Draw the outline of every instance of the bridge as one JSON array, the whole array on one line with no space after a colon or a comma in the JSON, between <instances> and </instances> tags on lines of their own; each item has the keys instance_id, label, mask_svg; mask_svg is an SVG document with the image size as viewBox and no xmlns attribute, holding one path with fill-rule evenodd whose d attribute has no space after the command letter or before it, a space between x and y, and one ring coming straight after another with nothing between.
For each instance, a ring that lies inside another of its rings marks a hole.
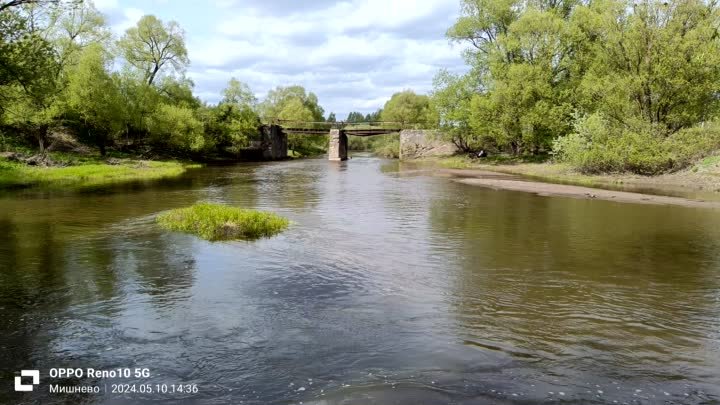
<instances>
[{"instance_id":1,"label":"bridge","mask_svg":"<svg viewBox=\"0 0 720 405\"><path fill-rule=\"evenodd\" d=\"M298 135L329 135L329 148L328 159L334 161L343 161L348 159L348 136L360 136L364 137L397 133L404 129L403 123L378 121L372 122L322 122L300 121L273 119L270 123L261 127L264 148L267 152L266 157L273 159L281 159L287 157L287 135L291 134Z\"/></svg>"}]
</instances>

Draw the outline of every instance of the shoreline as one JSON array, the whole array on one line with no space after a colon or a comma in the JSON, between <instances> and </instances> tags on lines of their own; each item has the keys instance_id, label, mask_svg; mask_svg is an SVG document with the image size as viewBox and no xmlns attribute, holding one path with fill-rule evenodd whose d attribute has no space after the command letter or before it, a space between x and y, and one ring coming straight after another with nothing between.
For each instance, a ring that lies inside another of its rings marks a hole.
<instances>
[{"instance_id":1,"label":"shoreline","mask_svg":"<svg viewBox=\"0 0 720 405\"><path fill-rule=\"evenodd\" d=\"M553 163L501 163L483 162L457 157L422 159L417 161L420 165L431 164L433 174L452 178L455 181L465 184L497 189L526 192L546 196L559 196L586 199L595 199L628 203L683 206L705 208L720 208L720 159L715 157L698 162L695 166L680 172L649 177L630 174L612 174L586 175L573 170L568 165Z\"/></svg>"},{"instance_id":2,"label":"shoreline","mask_svg":"<svg viewBox=\"0 0 720 405\"><path fill-rule=\"evenodd\" d=\"M720 209L720 201L710 201L671 196L612 190L574 185L553 183L544 181L533 181L520 176L493 171L489 171L474 169L467 170L461 169L443 169L439 173L448 177L457 182L470 185L484 187L499 190L517 191L535 194L541 196L569 197L579 199L613 201L623 203L658 205L668 205L701 208L711 208Z\"/></svg>"},{"instance_id":3,"label":"shoreline","mask_svg":"<svg viewBox=\"0 0 720 405\"><path fill-rule=\"evenodd\" d=\"M107 185L157 180L178 177L184 174L187 170L200 167L200 164L167 160L146 160L127 158L110 158L88 157L77 155L72 157L87 159L83 161L76 161L54 166L34 166L21 162L16 162L0 157L0 191L39 188L50 189L99 187Z\"/></svg>"}]
</instances>

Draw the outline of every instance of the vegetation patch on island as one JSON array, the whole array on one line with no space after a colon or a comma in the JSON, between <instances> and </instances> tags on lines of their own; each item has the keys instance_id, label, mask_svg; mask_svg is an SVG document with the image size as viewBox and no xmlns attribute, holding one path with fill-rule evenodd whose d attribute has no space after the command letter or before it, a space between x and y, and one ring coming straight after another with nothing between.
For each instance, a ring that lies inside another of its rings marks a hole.
<instances>
[{"instance_id":1,"label":"vegetation patch on island","mask_svg":"<svg viewBox=\"0 0 720 405\"><path fill-rule=\"evenodd\" d=\"M158 216L157 221L159 225L168 230L192 234L210 241L236 240L241 239L251 240L273 236L285 230L289 225L289 220L273 213L244 209L209 203L199 203L190 207L171 210Z\"/></svg>"}]
</instances>

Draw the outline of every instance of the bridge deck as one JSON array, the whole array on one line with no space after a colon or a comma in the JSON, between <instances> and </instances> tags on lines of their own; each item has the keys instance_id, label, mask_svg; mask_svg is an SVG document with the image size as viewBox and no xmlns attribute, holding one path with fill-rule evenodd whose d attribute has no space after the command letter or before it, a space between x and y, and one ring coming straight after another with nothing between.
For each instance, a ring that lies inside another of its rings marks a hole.
<instances>
[{"instance_id":1,"label":"bridge deck","mask_svg":"<svg viewBox=\"0 0 720 405\"><path fill-rule=\"evenodd\" d=\"M273 120L273 123L282 127L283 131L288 134L321 135L327 135L331 129L338 129L344 131L347 135L356 136L370 136L390 134L396 133L404 129L404 124L396 122L385 122L381 121L375 122L313 122L282 120Z\"/></svg>"},{"instance_id":2,"label":"bridge deck","mask_svg":"<svg viewBox=\"0 0 720 405\"><path fill-rule=\"evenodd\" d=\"M342 129L349 136L357 136L364 137L397 133L401 131L401 129ZM290 134L317 135L328 135L329 131L324 129L300 128L289 128L283 127L283 132Z\"/></svg>"}]
</instances>

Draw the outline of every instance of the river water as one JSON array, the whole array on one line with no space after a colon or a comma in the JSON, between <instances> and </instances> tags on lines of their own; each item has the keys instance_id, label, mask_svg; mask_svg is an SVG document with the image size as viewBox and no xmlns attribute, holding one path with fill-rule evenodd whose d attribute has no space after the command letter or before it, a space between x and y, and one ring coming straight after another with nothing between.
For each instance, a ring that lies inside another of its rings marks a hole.
<instances>
[{"instance_id":1,"label":"river water","mask_svg":"<svg viewBox=\"0 0 720 405\"><path fill-rule=\"evenodd\" d=\"M397 162L360 155L342 164L321 159L198 169L177 180L88 191L15 191L0 196L0 404L447 404L564 403L589 404L718 403L720 393L720 210L642 205L542 196L463 185L444 178L418 174ZM166 232L154 224L155 214L203 200L274 211L292 219L291 229L279 236L254 242L209 243L188 235ZM112 384L149 385L197 384L198 392L51 395L50 382L73 386L94 385L110 390ZM151 376L120 379L49 378L49 369L63 367L104 369L148 368ZM41 369L41 384L31 393L13 393L13 379L21 369Z\"/></svg>"}]
</instances>

